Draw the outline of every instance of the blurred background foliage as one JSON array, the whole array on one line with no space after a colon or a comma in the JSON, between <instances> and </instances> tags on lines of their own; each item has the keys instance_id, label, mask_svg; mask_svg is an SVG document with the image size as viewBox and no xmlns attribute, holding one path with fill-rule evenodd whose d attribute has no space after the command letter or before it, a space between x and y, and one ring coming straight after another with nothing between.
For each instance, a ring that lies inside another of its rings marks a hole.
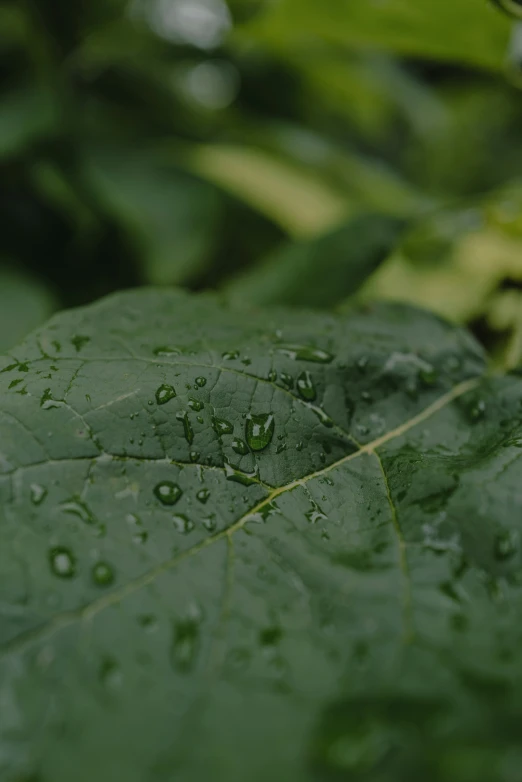
<instances>
[{"instance_id":1,"label":"blurred background foliage","mask_svg":"<svg viewBox=\"0 0 522 782\"><path fill-rule=\"evenodd\" d=\"M140 285L182 285L195 290L217 289L232 300L339 308L354 296L408 300L471 327L500 363L517 361L522 343L522 112L520 30L487 0L213 0L0 0L0 349L5 350L56 309L86 303L112 291Z\"/></svg>"}]
</instances>

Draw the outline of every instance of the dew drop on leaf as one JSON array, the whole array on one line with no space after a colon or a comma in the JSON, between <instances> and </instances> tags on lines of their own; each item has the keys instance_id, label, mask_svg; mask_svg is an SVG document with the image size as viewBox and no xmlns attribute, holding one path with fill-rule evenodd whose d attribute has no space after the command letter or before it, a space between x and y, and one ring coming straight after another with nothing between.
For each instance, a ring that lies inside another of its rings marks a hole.
<instances>
[{"instance_id":1,"label":"dew drop on leaf","mask_svg":"<svg viewBox=\"0 0 522 782\"><path fill-rule=\"evenodd\" d=\"M195 379L195 387L203 388L206 384L208 380L204 377L200 376Z\"/></svg>"},{"instance_id":2,"label":"dew drop on leaf","mask_svg":"<svg viewBox=\"0 0 522 782\"><path fill-rule=\"evenodd\" d=\"M246 439L249 446L253 451L262 451L269 445L273 437L275 428L275 422L273 414L267 413L265 414L249 414L247 418L246 427Z\"/></svg>"},{"instance_id":3,"label":"dew drop on leaf","mask_svg":"<svg viewBox=\"0 0 522 782\"><path fill-rule=\"evenodd\" d=\"M186 411L183 411L176 414L176 418L182 422L183 426L184 434L185 438L190 445L194 439L194 435L192 427Z\"/></svg>"},{"instance_id":4,"label":"dew drop on leaf","mask_svg":"<svg viewBox=\"0 0 522 782\"><path fill-rule=\"evenodd\" d=\"M240 455L245 455L249 453L249 450L247 445L243 440L239 438L235 438L232 442L232 448L234 452Z\"/></svg>"},{"instance_id":5,"label":"dew drop on leaf","mask_svg":"<svg viewBox=\"0 0 522 782\"><path fill-rule=\"evenodd\" d=\"M240 355L239 351L235 350L231 351L228 351L222 354L222 358L227 361L233 360L237 360L238 359Z\"/></svg>"},{"instance_id":6,"label":"dew drop on leaf","mask_svg":"<svg viewBox=\"0 0 522 782\"><path fill-rule=\"evenodd\" d=\"M76 563L75 558L69 549L62 547L54 547L49 554L49 558L52 572L58 577L66 579L70 579L74 577L76 573Z\"/></svg>"},{"instance_id":7,"label":"dew drop on leaf","mask_svg":"<svg viewBox=\"0 0 522 782\"><path fill-rule=\"evenodd\" d=\"M31 484L30 489L30 498L32 503L37 506L43 503L48 493L46 488L38 484Z\"/></svg>"},{"instance_id":8,"label":"dew drop on leaf","mask_svg":"<svg viewBox=\"0 0 522 782\"><path fill-rule=\"evenodd\" d=\"M188 405L190 409L196 412L200 412L204 407L204 406L203 402L192 397L190 397L188 401Z\"/></svg>"},{"instance_id":9,"label":"dew drop on leaf","mask_svg":"<svg viewBox=\"0 0 522 782\"><path fill-rule=\"evenodd\" d=\"M225 474L227 480L238 483L245 486L249 486L255 483L259 483L258 476L258 468L251 474L244 473L232 467L229 463L225 463Z\"/></svg>"},{"instance_id":10,"label":"dew drop on leaf","mask_svg":"<svg viewBox=\"0 0 522 782\"><path fill-rule=\"evenodd\" d=\"M221 418L213 417L212 422L213 427L217 434L221 436L221 435L232 434L234 429L233 424L226 420Z\"/></svg>"},{"instance_id":11,"label":"dew drop on leaf","mask_svg":"<svg viewBox=\"0 0 522 782\"><path fill-rule=\"evenodd\" d=\"M168 357L177 356L181 355L181 351L177 348L168 346L161 346L154 349L152 353L156 356Z\"/></svg>"},{"instance_id":12,"label":"dew drop on leaf","mask_svg":"<svg viewBox=\"0 0 522 782\"><path fill-rule=\"evenodd\" d=\"M196 496L199 502L203 503L201 504L206 504L206 503L210 497L210 492L208 489L204 488L197 492Z\"/></svg>"},{"instance_id":13,"label":"dew drop on leaf","mask_svg":"<svg viewBox=\"0 0 522 782\"><path fill-rule=\"evenodd\" d=\"M294 381L291 375L285 372L281 372L281 380L284 385L289 389L292 389L294 385Z\"/></svg>"},{"instance_id":14,"label":"dew drop on leaf","mask_svg":"<svg viewBox=\"0 0 522 782\"><path fill-rule=\"evenodd\" d=\"M176 484L169 481L163 481L154 487L154 493L157 498L162 504L171 506L177 503L182 495L182 489Z\"/></svg>"},{"instance_id":15,"label":"dew drop on leaf","mask_svg":"<svg viewBox=\"0 0 522 782\"><path fill-rule=\"evenodd\" d=\"M319 407L314 406L310 408L314 414L318 417L322 425L328 428L331 428L335 425L330 417L323 409Z\"/></svg>"},{"instance_id":16,"label":"dew drop on leaf","mask_svg":"<svg viewBox=\"0 0 522 782\"><path fill-rule=\"evenodd\" d=\"M178 532L183 534L187 534L191 532L194 528L194 523L184 515L180 514L172 517L173 522Z\"/></svg>"},{"instance_id":17,"label":"dew drop on leaf","mask_svg":"<svg viewBox=\"0 0 522 782\"><path fill-rule=\"evenodd\" d=\"M105 562L98 562L92 569L92 577L94 582L97 586L104 587L111 585L114 581L114 572L111 566Z\"/></svg>"},{"instance_id":18,"label":"dew drop on leaf","mask_svg":"<svg viewBox=\"0 0 522 782\"><path fill-rule=\"evenodd\" d=\"M334 358L332 354L324 350L310 346L300 345L286 345L278 348L277 351L282 354L287 356L293 360L298 360L319 363L330 363Z\"/></svg>"},{"instance_id":19,"label":"dew drop on leaf","mask_svg":"<svg viewBox=\"0 0 522 782\"><path fill-rule=\"evenodd\" d=\"M315 401L317 394L311 375L308 371L303 371L297 379L297 388L302 398L308 401Z\"/></svg>"},{"instance_id":20,"label":"dew drop on leaf","mask_svg":"<svg viewBox=\"0 0 522 782\"><path fill-rule=\"evenodd\" d=\"M157 404L160 405L164 405L176 396L176 392L173 386L166 384L162 384L157 390L155 395Z\"/></svg>"}]
</instances>

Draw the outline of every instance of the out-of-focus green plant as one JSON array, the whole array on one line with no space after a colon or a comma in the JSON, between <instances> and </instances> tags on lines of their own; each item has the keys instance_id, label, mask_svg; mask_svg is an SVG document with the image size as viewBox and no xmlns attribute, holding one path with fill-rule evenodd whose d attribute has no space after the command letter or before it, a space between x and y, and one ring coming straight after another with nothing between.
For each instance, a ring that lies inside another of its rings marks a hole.
<instances>
[{"instance_id":1,"label":"out-of-focus green plant","mask_svg":"<svg viewBox=\"0 0 522 782\"><path fill-rule=\"evenodd\" d=\"M476 327L477 333L501 353L512 350L519 318L497 315L506 290L514 299L522 280L522 199L517 179L522 169L522 93L510 82L515 70L505 64L517 41L510 18L486 0L390 0L386 4L349 3L344 0L279 0L92 0L78 5L59 0L0 0L0 255L54 293L61 306L87 302L109 291L146 284L216 288L247 301L314 303L307 281L329 275L314 289L327 292L320 303L332 305L364 284L364 295L411 300ZM379 264L344 226L374 213L408 225L379 255ZM503 0L507 11L518 10L516 0Z\"/></svg>"}]
</instances>

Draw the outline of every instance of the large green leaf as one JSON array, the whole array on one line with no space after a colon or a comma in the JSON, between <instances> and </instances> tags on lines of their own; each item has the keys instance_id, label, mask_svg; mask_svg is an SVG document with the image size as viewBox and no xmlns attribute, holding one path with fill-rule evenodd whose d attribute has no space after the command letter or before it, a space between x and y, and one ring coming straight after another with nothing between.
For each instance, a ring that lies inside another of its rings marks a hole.
<instances>
[{"instance_id":1,"label":"large green leaf","mask_svg":"<svg viewBox=\"0 0 522 782\"><path fill-rule=\"evenodd\" d=\"M380 2L353 0L325 0L319 3L312 0L281 0L276 3L266 3L266 10L249 25L246 32L276 47L299 46L306 51L314 40L323 38L330 42L347 44L358 47L372 46L408 55L467 63L499 70L505 60L510 25L509 20L485 0L387 0Z\"/></svg>"},{"instance_id":2,"label":"large green leaf","mask_svg":"<svg viewBox=\"0 0 522 782\"><path fill-rule=\"evenodd\" d=\"M383 215L370 214L357 217L332 231L315 239L287 244L273 254L263 263L244 272L228 284L226 291L232 300L262 304L287 304L326 307L334 305L355 292L391 253L403 228L403 222Z\"/></svg>"},{"instance_id":3,"label":"large green leaf","mask_svg":"<svg viewBox=\"0 0 522 782\"><path fill-rule=\"evenodd\" d=\"M145 291L116 296L89 308L61 314L0 363L0 779L46 782L148 782L356 780L378 782L517 782L521 766L522 668L520 661L522 602L520 537L521 524L522 380L515 376L487 377L481 350L465 332L418 310L386 304L343 316L228 309L211 297Z\"/></svg>"}]
</instances>

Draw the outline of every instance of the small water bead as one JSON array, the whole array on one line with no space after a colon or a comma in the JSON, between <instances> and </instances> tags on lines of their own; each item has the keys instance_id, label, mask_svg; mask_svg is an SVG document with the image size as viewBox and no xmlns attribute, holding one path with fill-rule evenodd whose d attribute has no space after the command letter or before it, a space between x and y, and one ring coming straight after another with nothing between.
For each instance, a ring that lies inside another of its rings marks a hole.
<instances>
[{"instance_id":1,"label":"small water bead","mask_svg":"<svg viewBox=\"0 0 522 782\"><path fill-rule=\"evenodd\" d=\"M219 436L223 435L232 434L234 429L233 424L225 419L223 419L216 417L212 417L212 424L214 429Z\"/></svg>"},{"instance_id":2,"label":"small water bead","mask_svg":"<svg viewBox=\"0 0 522 782\"><path fill-rule=\"evenodd\" d=\"M200 376L195 379L195 388L203 388L207 383L207 379L204 377Z\"/></svg>"},{"instance_id":3,"label":"small water bead","mask_svg":"<svg viewBox=\"0 0 522 782\"><path fill-rule=\"evenodd\" d=\"M200 453L195 451L191 451L189 455L191 463L197 463L200 457Z\"/></svg>"},{"instance_id":4,"label":"small water bead","mask_svg":"<svg viewBox=\"0 0 522 782\"><path fill-rule=\"evenodd\" d=\"M93 513L87 504L79 498L75 497L61 504L61 508L64 512L78 517L85 523L89 525L97 525L98 522Z\"/></svg>"},{"instance_id":5,"label":"small water bead","mask_svg":"<svg viewBox=\"0 0 522 782\"><path fill-rule=\"evenodd\" d=\"M192 397L190 397L188 401L188 405L190 409L196 412L200 412L204 407L204 406L203 402Z\"/></svg>"},{"instance_id":6,"label":"small water bead","mask_svg":"<svg viewBox=\"0 0 522 782\"><path fill-rule=\"evenodd\" d=\"M304 370L297 379L297 388L301 397L307 401L315 401L317 394L310 372Z\"/></svg>"},{"instance_id":7,"label":"small water bead","mask_svg":"<svg viewBox=\"0 0 522 782\"><path fill-rule=\"evenodd\" d=\"M94 582L97 586L104 587L110 586L114 581L114 572L111 566L105 562L99 562L92 568L92 577Z\"/></svg>"},{"instance_id":8,"label":"small water bead","mask_svg":"<svg viewBox=\"0 0 522 782\"><path fill-rule=\"evenodd\" d=\"M48 492L46 488L38 484L31 484L30 489L30 498L32 503L37 506L41 505L47 496Z\"/></svg>"},{"instance_id":9,"label":"small water bead","mask_svg":"<svg viewBox=\"0 0 522 782\"><path fill-rule=\"evenodd\" d=\"M235 350L231 351L228 351L222 354L222 358L227 361L236 360L238 359L240 355L239 351Z\"/></svg>"},{"instance_id":10,"label":"small water bead","mask_svg":"<svg viewBox=\"0 0 522 782\"><path fill-rule=\"evenodd\" d=\"M207 531L211 533L215 531L217 527L217 523L214 515L213 515L203 519L203 525Z\"/></svg>"},{"instance_id":11,"label":"small water bead","mask_svg":"<svg viewBox=\"0 0 522 782\"><path fill-rule=\"evenodd\" d=\"M232 442L232 448L234 452L240 455L248 455L249 451L247 444L243 440L239 438L235 438Z\"/></svg>"},{"instance_id":12,"label":"small water bead","mask_svg":"<svg viewBox=\"0 0 522 782\"><path fill-rule=\"evenodd\" d=\"M512 529L513 530L503 530L496 534L494 545L494 554L496 559L500 561L505 561L514 557L518 551L519 545L519 537L517 531Z\"/></svg>"},{"instance_id":13,"label":"small water bead","mask_svg":"<svg viewBox=\"0 0 522 782\"><path fill-rule=\"evenodd\" d=\"M277 348L277 352L287 356L293 360L307 361L317 363L331 363L334 357L331 353L321 349L309 346L299 345L287 345Z\"/></svg>"},{"instance_id":14,"label":"small water bead","mask_svg":"<svg viewBox=\"0 0 522 782\"><path fill-rule=\"evenodd\" d=\"M153 354L156 356L170 357L177 356L181 355L181 351L178 348L169 346L161 346L153 349Z\"/></svg>"},{"instance_id":15,"label":"small water bead","mask_svg":"<svg viewBox=\"0 0 522 782\"><path fill-rule=\"evenodd\" d=\"M277 371L273 370L271 370L268 374L267 378L269 382L275 383L277 380L278 376Z\"/></svg>"},{"instance_id":16,"label":"small water bead","mask_svg":"<svg viewBox=\"0 0 522 782\"><path fill-rule=\"evenodd\" d=\"M234 468L229 463L225 463L225 473L226 479L232 482L238 483L245 486L249 486L254 484L259 483L259 470L257 465L254 472L250 474L244 473Z\"/></svg>"},{"instance_id":17,"label":"small water bead","mask_svg":"<svg viewBox=\"0 0 522 782\"><path fill-rule=\"evenodd\" d=\"M74 577L76 573L76 562L75 558L70 550L64 547L54 547L49 554L49 559L52 572L58 577L66 579L70 579Z\"/></svg>"},{"instance_id":18,"label":"small water bead","mask_svg":"<svg viewBox=\"0 0 522 782\"><path fill-rule=\"evenodd\" d=\"M285 372L281 372L281 375L280 375L282 383L290 390L294 387L294 381L293 377L289 374Z\"/></svg>"},{"instance_id":19,"label":"small water bead","mask_svg":"<svg viewBox=\"0 0 522 782\"><path fill-rule=\"evenodd\" d=\"M183 493L179 485L169 481L163 481L155 486L154 490L153 490L156 497L163 505L171 506L177 503L181 497Z\"/></svg>"},{"instance_id":20,"label":"small water bead","mask_svg":"<svg viewBox=\"0 0 522 782\"><path fill-rule=\"evenodd\" d=\"M486 404L484 400L479 400L469 408L469 414L470 418L473 422L477 422L484 418L486 411Z\"/></svg>"},{"instance_id":21,"label":"small water bead","mask_svg":"<svg viewBox=\"0 0 522 782\"><path fill-rule=\"evenodd\" d=\"M50 389L46 389L42 395L40 402L40 407L45 410L53 409L61 407L64 403L53 399Z\"/></svg>"},{"instance_id":22,"label":"small water bead","mask_svg":"<svg viewBox=\"0 0 522 782\"><path fill-rule=\"evenodd\" d=\"M210 492L207 488L203 488L197 492L196 496L199 502L203 504L206 504L210 497Z\"/></svg>"},{"instance_id":23,"label":"small water bead","mask_svg":"<svg viewBox=\"0 0 522 782\"><path fill-rule=\"evenodd\" d=\"M148 532L146 531L141 531L133 535L132 539L135 544L143 545L147 542L148 538Z\"/></svg>"},{"instance_id":24,"label":"small water bead","mask_svg":"<svg viewBox=\"0 0 522 782\"><path fill-rule=\"evenodd\" d=\"M190 520L183 514L179 514L172 517L173 522L177 530L182 534L187 534L191 532L194 528L194 523Z\"/></svg>"},{"instance_id":25,"label":"small water bead","mask_svg":"<svg viewBox=\"0 0 522 782\"><path fill-rule=\"evenodd\" d=\"M176 416L177 420L181 421L183 425L184 433L185 438L190 446L194 439L194 434L188 415L186 411L177 412Z\"/></svg>"},{"instance_id":26,"label":"small water bead","mask_svg":"<svg viewBox=\"0 0 522 782\"><path fill-rule=\"evenodd\" d=\"M311 406L310 408L314 414L318 417L322 425L328 428L331 428L335 425L330 417L321 407Z\"/></svg>"},{"instance_id":27,"label":"small water bead","mask_svg":"<svg viewBox=\"0 0 522 782\"><path fill-rule=\"evenodd\" d=\"M164 405L172 399L176 397L176 392L173 386L166 384L162 384L157 390L155 395L157 404L160 405Z\"/></svg>"},{"instance_id":28,"label":"small water bead","mask_svg":"<svg viewBox=\"0 0 522 782\"><path fill-rule=\"evenodd\" d=\"M275 429L275 420L273 414L267 413L265 414L250 414L247 416L246 429L246 439L249 446L253 451L261 451L268 447L273 437Z\"/></svg>"}]
</instances>

